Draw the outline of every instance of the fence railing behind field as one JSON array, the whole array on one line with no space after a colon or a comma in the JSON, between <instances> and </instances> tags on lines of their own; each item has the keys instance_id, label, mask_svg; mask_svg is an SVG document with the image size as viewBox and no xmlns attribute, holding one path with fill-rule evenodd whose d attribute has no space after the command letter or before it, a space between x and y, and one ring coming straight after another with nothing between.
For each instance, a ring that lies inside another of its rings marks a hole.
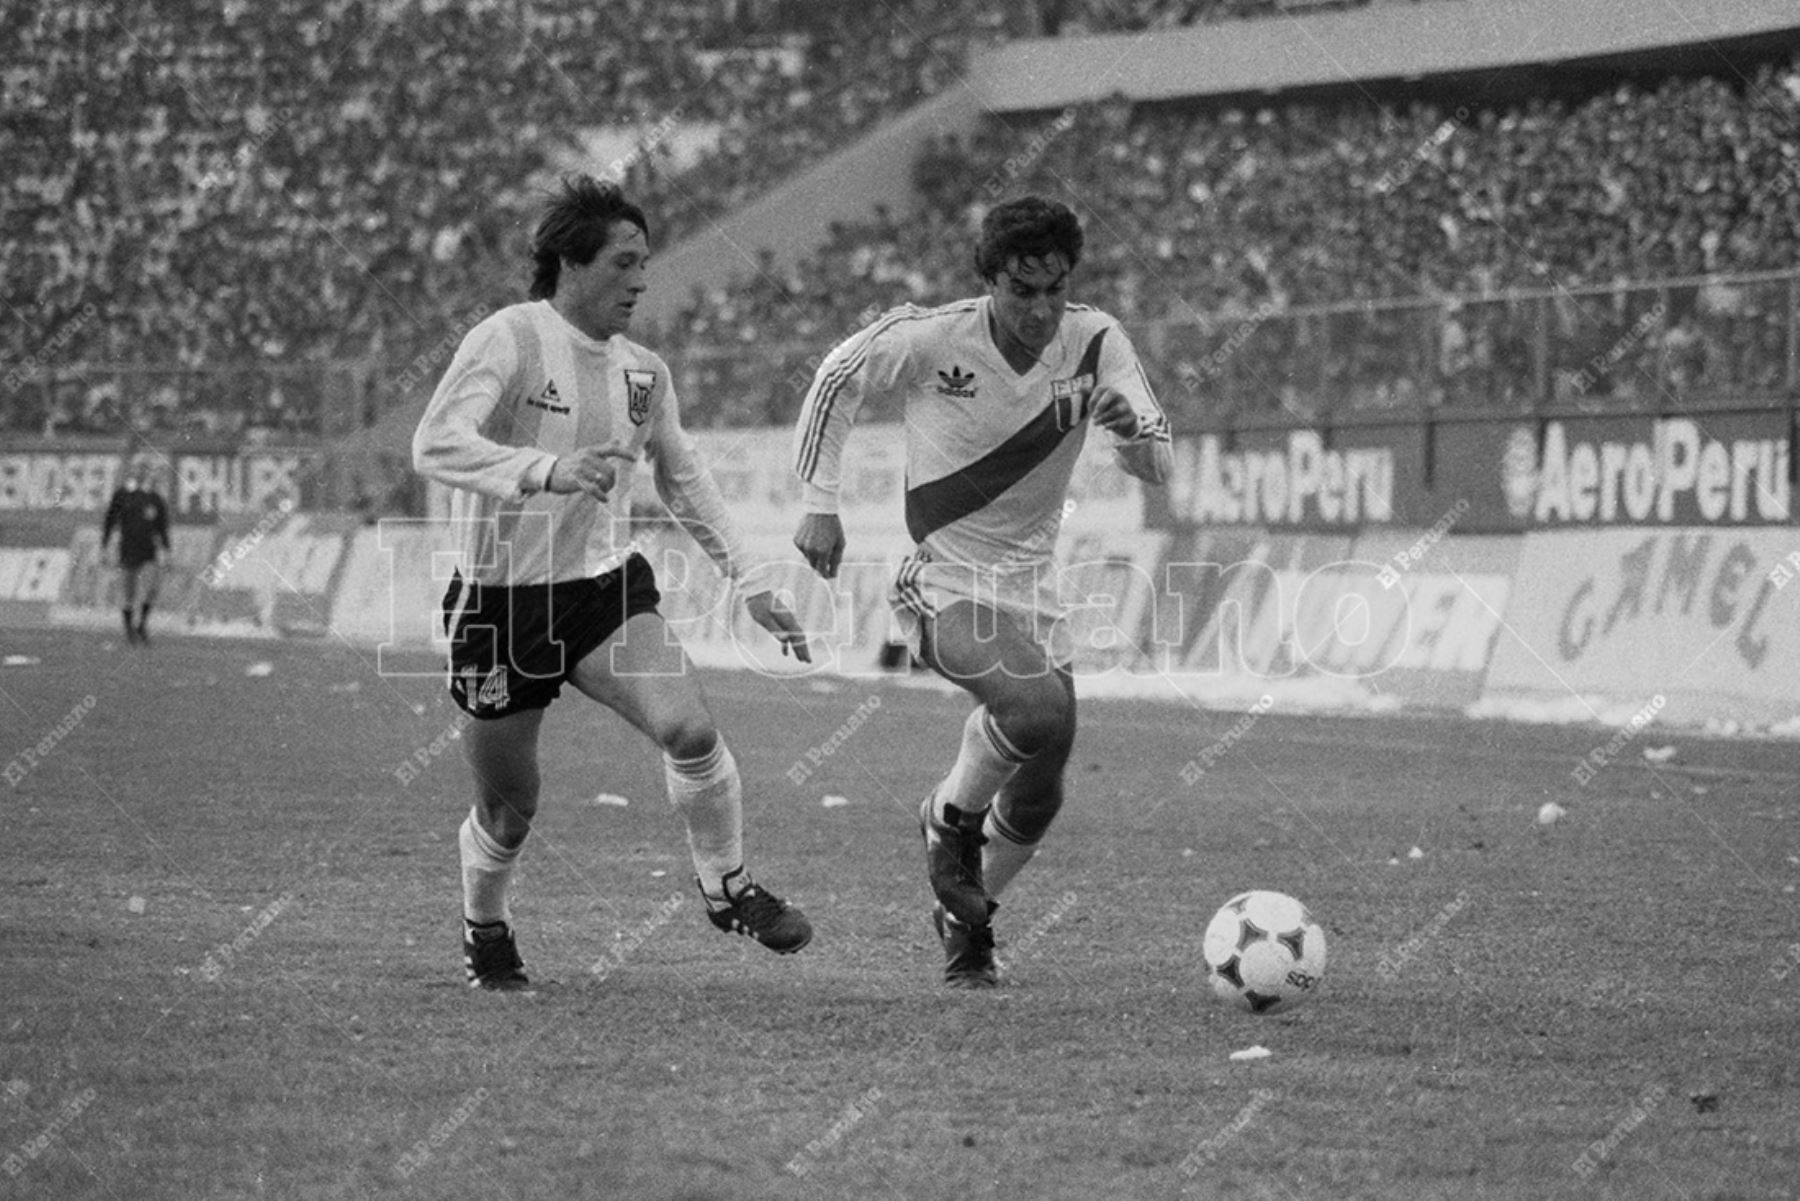
<instances>
[{"instance_id":1,"label":"fence railing behind field","mask_svg":"<svg viewBox=\"0 0 1800 1201\"><path fill-rule=\"evenodd\" d=\"M1432 415L1468 417L1614 411L1662 413L1789 406L1800 393L1800 270L1418 299L1388 300L1133 320L1127 323L1177 429L1228 429ZM435 378L390 394L383 381L411 377L366 361L177 370L150 365L44 365L7 377L0 426L22 434L138 432L299 435L340 434L399 406L422 407ZM781 341L718 345L659 345L672 366L688 423L697 427L779 425L793 420L826 344Z\"/></svg>"},{"instance_id":2,"label":"fence railing behind field","mask_svg":"<svg viewBox=\"0 0 1800 1201\"><path fill-rule=\"evenodd\" d=\"M1293 424L1369 415L1520 415L1566 411L1678 412L1698 408L1784 407L1800 388L1800 271L1405 300L1374 301L1127 322L1164 403L1179 429ZM696 345L670 355L693 419L704 424L766 424L792 420L825 345L769 343L716 348Z\"/></svg>"}]
</instances>

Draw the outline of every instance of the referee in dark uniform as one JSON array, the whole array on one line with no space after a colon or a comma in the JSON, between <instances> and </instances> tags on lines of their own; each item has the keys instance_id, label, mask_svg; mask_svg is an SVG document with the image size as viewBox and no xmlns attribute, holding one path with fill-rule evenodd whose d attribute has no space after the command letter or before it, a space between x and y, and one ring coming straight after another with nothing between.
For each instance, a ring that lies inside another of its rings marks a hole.
<instances>
[{"instance_id":1,"label":"referee in dark uniform","mask_svg":"<svg viewBox=\"0 0 1800 1201\"><path fill-rule=\"evenodd\" d=\"M148 643L147 620L157 594L160 572L159 549L163 557L170 552L168 505L163 497L147 484L145 465L136 459L129 465L126 483L113 494L105 515L101 548L104 556L116 529L119 536L119 555L121 614L128 643Z\"/></svg>"}]
</instances>

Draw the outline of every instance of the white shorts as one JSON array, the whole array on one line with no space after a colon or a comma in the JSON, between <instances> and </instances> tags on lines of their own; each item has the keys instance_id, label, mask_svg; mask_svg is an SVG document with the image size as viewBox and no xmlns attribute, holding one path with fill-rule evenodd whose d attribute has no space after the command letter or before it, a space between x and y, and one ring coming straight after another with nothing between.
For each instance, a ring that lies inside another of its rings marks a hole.
<instances>
[{"instance_id":1,"label":"white shorts","mask_svg":"<svg viewBox=\"0 0 1800 1201\"><path fill-rule=\"evenodd\" d=\"M1043 648L1053 666L1067 669L1074 659L1073 639L1066 610L1058 600L1055 564L1010 571L934 560L927 550L919 548L902 563L887 593L896 621L914 655L921 654L921 641L928 626L947 605L963 600L984 604L1010 616L1024 634Z\"/></svg>"}]
</instances>

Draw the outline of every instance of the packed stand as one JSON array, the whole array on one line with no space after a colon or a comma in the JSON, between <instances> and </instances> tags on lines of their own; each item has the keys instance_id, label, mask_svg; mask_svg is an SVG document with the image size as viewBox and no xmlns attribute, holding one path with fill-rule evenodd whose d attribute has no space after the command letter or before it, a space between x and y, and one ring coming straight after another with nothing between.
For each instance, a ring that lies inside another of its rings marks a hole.
<instances>
[{"instance_id":1,"label":"packed stand","mask_svg":"<svg viewBox=\"0 0 1800 1201\"><path fill-rule=\"evenodd\" d=\"M0 201L0 291L17 320L0 341L0 425L49 432L100 430L167 419L166 380L58 380L58 367L139 362L173 370L223 364L271 366L350 357L408 363L518 291L520 245L540 187L562 164L583 161L577 131L613 125L714 131L714 148L676 178L653 144L622 166L667 237L743 200L786 171L956 76L946 17L956 7L936 0L888 0L878 21L817 0L625 0L600 6L581 0L210 0L77 1L0 9L0 38L10 49L0 73L0 153L9 173ZM261 396L217 409L195 402L173 419L222 433L258 418Z\"/></svg>"},{"instance_id":2,"label":"packed stand","mask_svg":"<svg viewBox=\"0 0 1800 1201\"><path fill-rule=\"evenodd\" d=\"M1433 403L1526 406L1542 391L1557 403L1655 405L1705 389L1776 399L1791 387L1786 349L1794 325L1787 281L1625 293L1619 283L1795 268L1800 245L1800 63L1766 64L1747 81L1674 77L1648 88L1628 84L1579 100L1538 99L1497 110L1419 103L1399 110L1347 103L1136 109L1121 100L1023 121L990 119L972 144L937 143L917 161L925 213L833 231L829 244L797 268L698 297L675 326L695 343L745 347L836 340L870 307L943 302L977 289L966 254L981 213L993 199L1032 190L1063 197L1085 215L1091 235L1080 295L1149 330L1145 348L1180 403L1311 413L1328 396L1366 407ZM781 421L797 408L799 394L780 386L770 396L734 397L730 418ZM1033 144L1042 151L1029 165L1003 177L994 168ZM1515 289L1558 290L1552 299L1502 297Z\"/></svg>"}]
</instances>

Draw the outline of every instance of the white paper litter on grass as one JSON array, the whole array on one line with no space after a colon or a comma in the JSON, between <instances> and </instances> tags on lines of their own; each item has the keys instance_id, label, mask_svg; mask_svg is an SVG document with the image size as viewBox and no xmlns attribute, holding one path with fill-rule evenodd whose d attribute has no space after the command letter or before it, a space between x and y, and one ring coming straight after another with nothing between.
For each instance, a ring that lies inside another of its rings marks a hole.
<instances>
[{"instance_id":1,"label":"white paper litter on grass","mask_svg":"<svg viewBox=\"0 0 1800 1201\"><path fill-rule=\"evenodd\" d=\"M850 804L849 798L841 795L831 794L822 797L820 802L822 807L829 808L833 808L846 806Z\"/></svg>"},{"instance_id":2,"label":"white paper litter on grass","mask_svg":"<svg viewBox=\"0 0 1800 1201\"><path fill-rule=\"evenodd\" d=\"M1255 1045L1250 1047L1230 1053L1229 1059L1235 1061L1255 1060L1269 1057L1273 1054L1269 1049L1261 1045Z\"/></svg>"},{"instance_id":3,"label":"white paper litter on grass","mask_svg":"<svg viewBox=\"0 0 1800 1201\"><path fill-rule=\"evenodd\" d=\"M273 663L265 661L259 661L246 666L244 673L247 677L257 678L270 676L274 670Z\"/></svg>"},{"instance_id":4,"label":"white paper litter on grass","mask_svg":"<svg viewBox=\"0 0 1800 1201\"><path fill-rule=\"evenodd\" d=\"M1665 745L1661 746L1646 746L1642 752L1643 758L1650 763L1659 764L1668 762L1675 756L1677 748L1673 745Z\"/></svg>"},{"instance_id":5,"label":"white paper litter on grass","mask_svg":"<svg viewBox=\"0 0 1800 1201\"><path fill-rule=\"evenodd\" d=\"M13 654L5 656L0 662L5 666L29 666L41 663L41 659L33 656Z\"/></svg>"},{"instance_id":6,"label":"white paper litter on grass","mask_svg":"<svg viewBox=\"0 0 1800 1201\"><path fill-rule=\"evenodd\" d=\"M602 792L591 798L591 804L621 807L627 807L630 803L627 797L616 794Z\"/></svg>"}]
</instances>

